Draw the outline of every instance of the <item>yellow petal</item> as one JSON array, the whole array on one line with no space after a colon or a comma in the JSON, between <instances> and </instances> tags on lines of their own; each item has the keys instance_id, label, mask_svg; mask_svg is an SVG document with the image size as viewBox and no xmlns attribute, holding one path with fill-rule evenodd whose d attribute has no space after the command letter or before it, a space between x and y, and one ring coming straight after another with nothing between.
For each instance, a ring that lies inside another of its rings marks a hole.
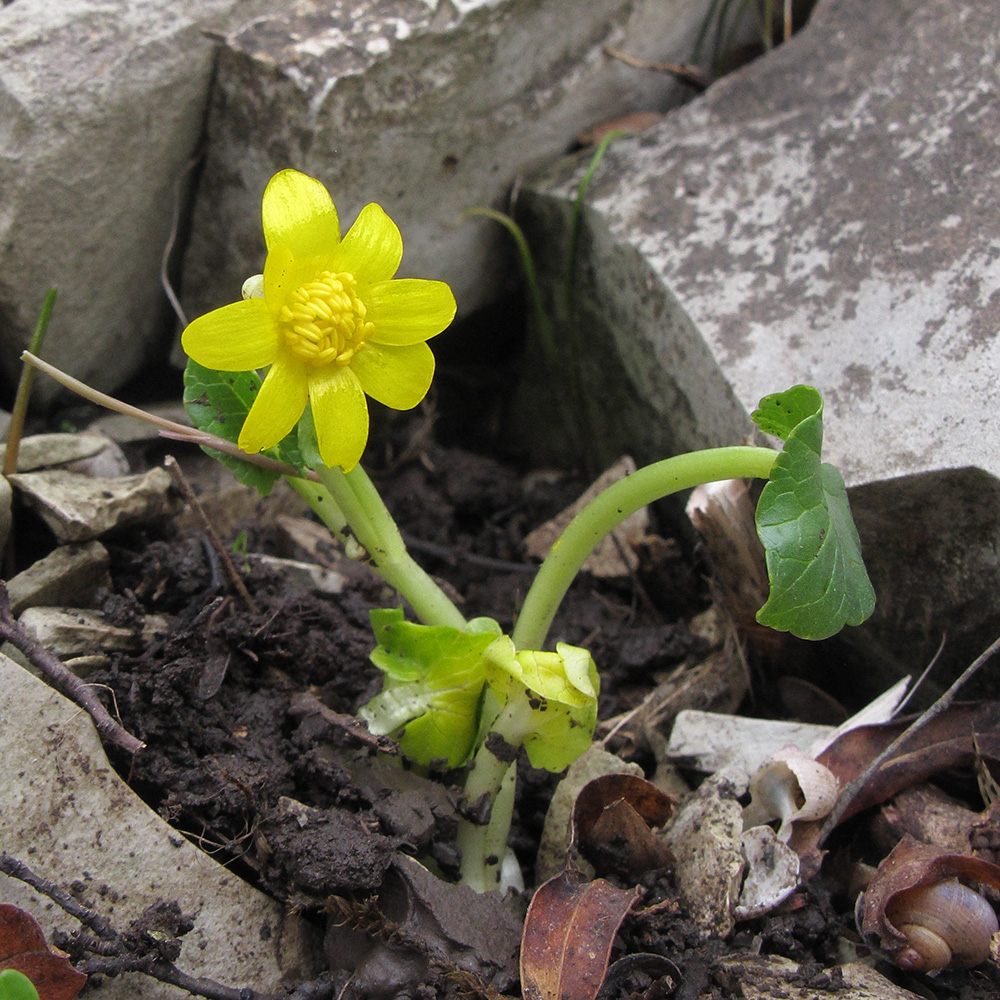
<instances>
[{"instance_id":1,"label":"yellow petal","mask_svg":"<svg viewBox=\"0 0 1000 1000\"><path fill-rule=\"evenodd\" d=\"M295 170L285 169L273 176L263 195L262 216L265 241L269 252L277 244L285 244L298 260L330 252L340 241L340 229L337 213L329 193L321 182Z\"/></svg>"},{"instance_id":2,"label":"yellow petal","mask_svg":"<svg viewBox=\"0 0 1000 1000\"><path fill-rule=\"evenodd\" d=\"M291 249L286 244L278 243L270 246L265 262L263 276L263 292L264 298L272 315L276 316L291 294L298 285L296 269Z\"/></svg>"},{"instance_id":3,"label":"yellow petal","mask_svg":"<svg viewBox=\"0 0 1000 1000\"><path fill-rule=\"evenodd\" d=\"M366 319L374 324L373 342L400 346L423 342L441 332L450 324L456 313L456 303L450 287L445 282L420 279L399 279L373 285L364 292L364 302L367 309Z\"/></svg>"},{"instance_id":4,"label":"yellow petal","mask_svg":"<svg viewBox=\"0 0 1000 1000\"><path fill-rule=\"evenodd\" d=\"M197 363L207 368L225 371L244 371L269 365L274 361L278 348L278 333L264 300L251 299L224 306L194 320L182 333L182 349Z\"/></svg>"},{"instance_id":5,"label":"yellow petal","mask_svg":"<svg viewBox=\"0 0 1000 1000\"><path fill-rule=\"evenodd\" d=\"M342 466L345 472L350 471L360 460L367 442L369 423L367 402L358 380L349 367L341 368L330 366L311 373L309 379L309 396L320 455L325 465L331 467Z\"/></svg>"},{"instance_id":6,"label":"yellow petal","mask_svg":"<svg viewBox=\"0 0 1000 1000\"><path fill-rule=\"evenodd\" d=\"M255 453L276 445L293 429L304 411L307 401L308 383L304 365L289 355L286 350L271 367L266 376L239 435L238 444L241 449L249 453Z\"/></svg>"},{"instance_id":7,"label":"yellow petal","mask_svg":"<svg viewBox=\"0 0 1000 1000\"><path fill-rule=\"evenodd\" d=\"M415 406L425 397L433 378L435 363L433 354L426 343L402 346L381 345L368 342L363 350L354 357L351 364L364 391L374 399L394 409L405 410Z\"/></svg>"},{"instance_id":8,"label":"yellow petal","mask_svg":"<svg viewBox=\"0 0 1000 1000\"><path fill-rule=\"evenodd\" d=\"M364 207L335 252L324 261L324 266L334 272L347 272L352 274L361 282L369 283L387 281L397 272L402 256L402 238L396 225L379 205L372 203Z\"/></svg>"}]
</instances>

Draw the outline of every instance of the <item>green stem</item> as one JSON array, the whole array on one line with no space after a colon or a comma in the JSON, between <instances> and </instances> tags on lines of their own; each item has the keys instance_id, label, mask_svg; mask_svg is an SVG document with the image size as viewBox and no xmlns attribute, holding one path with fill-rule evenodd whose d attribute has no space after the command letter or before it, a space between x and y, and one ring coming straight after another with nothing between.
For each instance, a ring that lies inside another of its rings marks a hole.
<instances>
[{"instance_id":1,"label":"green stem","mask_svg":"<svg viewBox=\"0 0 1000 1000\"><path fill-rule=\"evenodd\" d=\"M346 475L342 469L318 466L315 471L360 544L367 550L379 575L408 601L421 621L427 624L464 628L467 623L462 615L440 587L410 556L397 527L380 496L361 466L357 466Z\"/></svg>"},{"instance_id":2,"label":"green stem","mask_svg":"<svg viewBox=\"0 0 1000 1000\"><path fill-rule=\"evenodd\" d=\"M327 489L321 483L292 476L286 476L286 480L307 503L333 535L340 538L346 543L349 539L347 520Z\"/></svg>"},{"instance_id":3,"label":"green stem","mask_svg":"<svg viewBox=\"0 0 1000 1000\"><path fill-rule=\"evenodd\" d=\"M465 800L471 805L477 803L486 795L490 803L490 817L487 824L481 825L460 817L457 840L461 853L461 881L480 892L500 888L501 872L513 814L516 784L516 763L498 758L490 748L488 739L478 749L464 787ZM490 733L513 749L518 748L531 728L530 710L526 692L502 708L489 729Z\"/></svg>"},{"instance_id":4,"label":"green stem","mask_svg":"<svg viewBox=\"0 0 1000 1000\"><path fill-rule=\"evenodd\" d=\"M572 520L546 557L527 594L512 636L516 649L542 649L555 614L571 583L596 545L623 520L647 504L677 492L718 480L741 478L767 478L779 453L767 448L736 446L689 453L664 460L645 467L612 485L592 501Z\"/></svg>"},{"instance_id":5,"label":"green stem","mask_svg":"<svg viewBox=\"0 0 1000 1000\"><path fill-rule=\"evenodd\" d=\"M10 475L16 472L18 453L27 413L29 400L34 378L34 368L25 363L22 370L11 415L7 439L7 446L3 468L3 475ZM35 329L28 345L28 351L36 355L40 352L56 300L57 290L53 288L46 293L37 321Z\"/></svg>"}]
</instances>

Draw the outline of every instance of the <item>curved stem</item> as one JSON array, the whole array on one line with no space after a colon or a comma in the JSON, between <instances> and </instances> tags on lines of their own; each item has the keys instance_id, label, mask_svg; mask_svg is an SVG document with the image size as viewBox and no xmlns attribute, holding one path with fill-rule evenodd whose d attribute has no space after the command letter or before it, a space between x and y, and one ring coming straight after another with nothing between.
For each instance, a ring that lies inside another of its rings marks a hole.
<instances>
[{"instance_id":1,"label":"curved stem","mask_svg":"<svg viewBox=\"0 0 1000 1000\"><path fill-rule=\"evenodd\" d=\"M705 450L673 457L645 467L610 486L577 514L553 546L540 568L527 594L512 636L516 649L542 649L555 614L571 583L594 548L620 522L645 505L674 493L713 481L738 478L767 478L779 453L767 448L739 446Z\"/></svg>"},{"instance_id":2,"label":"curved stem","mask_svg":"<svg viewBox=\"0 0 1000 1000\"><path fill-rule=\"evenodd\" d=\"M374 486L359 464L346 475L341 468L317 467L315 471L361 545L367 550L379 575L408 601L423 623L463 628L467 623L454 604L434 581L410 556L397 527Z\"/></svg>"}]
</instances>

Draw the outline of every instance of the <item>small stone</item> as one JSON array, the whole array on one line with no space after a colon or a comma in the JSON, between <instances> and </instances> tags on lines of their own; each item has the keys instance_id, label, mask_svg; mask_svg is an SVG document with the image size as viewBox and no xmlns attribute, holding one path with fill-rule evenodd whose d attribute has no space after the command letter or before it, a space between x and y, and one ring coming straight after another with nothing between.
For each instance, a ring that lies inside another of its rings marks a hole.
<instances>
[{"instance_id":1,"label":"small stone","mask_svg":"<svg viewBox=\"0 0 1000 1000\"><path fill-rule=\"evenodd\" d=\"M165 632L169 626L165 618L153 615L143 616L136 627L127 628L111 625L99 611L78 608L34 607L26 610L19 618L19 622L32 637L60 660L102 652L139 652L146 648L157 633Z\"/></svg>"},{"instance_id":2,"label":"small stone","mask_svg":"<svg viewBox=\"0 0 1000 1000\"><path fill-rule=\"evenodd\" d=\"M22 439L18 448L17 471L24 472L61 467L77 472L94 476L119 476L128 472L128 463L120 448L105 436L97 433L53 433L34 435ZM0 465L6 457L7 444L0 446Z\"/></svg>"},{"instance_id":3,"label":"small stone","mask_svg":"<svg viewBox=\"0 0 1000 1000\"><path fill-rule=\"evenodd\" d=\"M110 589L109 554L101 543L94 541L84 544L71 544L58 547L7 582L11 613L18 617L28 606L87 605L92 603L98 590L104 586Z\"/></svg>"},{"instance_id":4,"label":"small stone","mask_svg":"<svg viewBox=\"0 0 1000 1000\"><path fill-rule=\"evenodd\" d=\"M775 720L753 718L695 710L684 710L677 714L665 753L681 766L695 769L703 773L713 773L726 766L737 766L749 775L754 773L769 756L790 744L806 751L817 741L828 738L835 731L833 727Z\"/></svg>"},{"instance_id":5,"label":"small stone","mask_svg":"<svg viewBox=\"0 0 1000 1000\"><path fill-rule=\"evenodd\" d=\"M733 910L737 903L746 863L741 842L743 824L741 807L736 797L746 790L746 775L725 770L707 779L691 797L683 803L665 832L666 843L676 857L675 880L680 898L688 915L707 937L725 938L734 926Z\"/></svg>"},{"instance_id":6,"label":"small stone","mask_svg":"<svg viewBox=\"0 0 1000 1000\"><path fill-rule=\"evenodd\" d=\"M565 866L570 845L570 823L578 794L587 783L595 778L610 774L630 774L640 777L644 775L641 767L605 750L598 744L594 744L571 765L555 789L546 816L542 835L536 858L535 881L539 884L558 874ZM578 863L587 864L583 859L574 859Z\"/></svg>"},{"instance_id":7,"label":"small stone","mask_svg":"<svg viewBox=\"0 0 1000 1000\"><path fill-rule=\"evenodd\" d=\"M171 490L172 481L165 469L155 468L144 474L107 479L96 479L65 471L51 471L13 475L10 480L28 506L36 510L61 543L88 541L137 524L159 521L175 512L180 506Z\"/></svg>"},{"instance_id":8,"label":"small stone","mask_svg":"<svg viewBox=\"0 0 1000 1000\"><path fill-rule=\"evenodd\" d=\"M271 571L280 574L285 586L318 591L329 594L338 594L342 592L347 582L345 576L333 569L312 563L264 555L252 554L247 557L252 567L264 571Z\"/></svg>"}]
</instances>

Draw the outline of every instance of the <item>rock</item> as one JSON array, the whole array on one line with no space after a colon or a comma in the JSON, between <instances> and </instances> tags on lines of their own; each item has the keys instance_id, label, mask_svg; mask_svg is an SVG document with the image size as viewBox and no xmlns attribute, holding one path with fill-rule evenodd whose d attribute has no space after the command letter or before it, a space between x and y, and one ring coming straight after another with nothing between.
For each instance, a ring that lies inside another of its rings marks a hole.
<instances>
[{"instance_id":1,"label":"rock","mask_svg":"<svg viewBox=\"0 0 1000 1000\"><path fill-rule=\"evenodd\" d=\"M122 932L156 900L177 901L183 913L194 916L194 929L183 938L177 965L189 974L211 978L228 986L282 993L282 977L298 982L313 976L313 939L301 920L215 862L167 825L132 792L111 768L87 714L7 658L0 655L0 756L4 763L0 791L0 842L6 852L29 865L37 874L72 892L77 901L98 911ZM0 900L28 909L49 936L54 929L74 931L78 923L21 882L0 875ZM108 1000L178 1000L188 994L135 973L102 982L100 995Z\"/></svg>"},{"instance_id":2,"label":"rock","mask_svg":"<svg viewBox=\"0 0 1000 1000\"><path fill-rule=\"evenodd\" d=\"M577 248L575 305L583 383L593 405L594 448L600 461L629 450L640 462L707 446L737 443L750 431L749 413L761 396L804 381L819 388L826 402L826 458L840 467L847 481L879 603L873 623L849 637L893 667L926 663L947 630L946 661L964 665L1000 631L1000 607L994 599L1000 580L1000 444L995 417L1000 401L1000 266L995 247L1000 229L1000 109L995 72L998 8L969 0L943 5L910 0L832 0L818 6L810 25L786 45L717 84L642 136L613 144L589 190ZM524 187L518 202L550 297L560 305L573 198L588 157L543 172ZM540 412L552 396L571 392L571 376L548 368L540 359L517 407L527 439L542 460L565 450L564 426ZM882 687L887 679L874 670L866 682Z\"/></svg>"},{"instance_id":3,"label":"rock","mask_svg":"<svg viewBox=\"0 0 1000 1000\"><path fill-rule=\"evenodd\" d=\"M688 59L708 2L598 0L581 6L576 0L460 0L364 0L348 8L337 0L298 0L230 35L221 50L209 127L208 147L184 269L184 294L190 316L236 299L245 278L261 270L265 250L260 228L260 197L270 176L280 168L295 167L320 178L331 189L345 231L365 202L378 201L400 227L406 248L401 273L450 281L463 315L500 295L511 252L508 235L492 221L461 219L466 209L498 203L522 171L568 149L578 133L622 111L662 110L676 103L686 92L668 76L632 68L602 53L606 43L647 59Z\"/></svg>"},{"instance_id":4,"label":"rock","mask_svg":"<svg viewBox=\"0 0 1000 1000\"><path fill-rule=\"evenodd\" d=\"M45 290L57 285L59 292L45 347L46 359L101 389L114 390L155 357L164 357L174 322L160 283L160 268L177 201L203 133L214 45L203 29L229 30L272 6L262 0L68 0L55 4L16 2L0 7L0 231L0 367L11 385L20 367L18 357L34 327ZM51 381L39 378L34 389L42 399L52 399L57 389Z\"/></svg>"},{"instance_id":5,"label":"rock","mask_svg":"<svg viewBox=\"0 0 1000 1000\"><path fill-rule=\"evenodd\" d=\"M703 773L713 773L725 767L737 767L748 775L753 774L769 756L790 744L806 751L817 741L828 738L834 731L833 727L777 720L761 719L688 709L677 713L665 753L680 766L694 768Z\"/></svg>"},{"instance_id":6,"label":"rock","mask_svg":"<svg viewBox=\"0 0 1000 1000\"><path fill-rule=\"evenodd\" d=\"M11 579L7 585L11 611L16 617L29 607L76 604L85 605L93 602L100 587L112 588L109 573L109 554L103 545L95 540L85 544L60 546Z\"/></svg>"},{"instance_id":7,"label":"rock","mask_svg":"<svg viewBox=\"0 0 1000 1000\"><path fill-rule=\"evenodd\" d=\"M178 508L169 474L163 468L154 468L144 474L107 479L94 478L60 470L12 475L9 479L26 504L36 510L61 543L88 541L135 524L148 524L161 520Z\"/></svg>"},{"instance_id":8,"label":"rock","mask_svg":"<svg viewBox=\"0 0 1000 1000\"><path fill-rule=\"evenodd\" d=\"M32 607L23 612L18 620L28 634L59 659L84 656L96 652L141 652L152 642L157 633L164 633L168 628L168 620L158 615L143 616L134 625L127 627L113 625L98 611L69 607Z\"/></svg>"},{"instance_id":9,"label":"rock","mask_svg":"<svg viewBox=\"0 0 1000 1000\"><path fill-rule=\"evenodd\" d=\"M714 974L728 982L737 983L743 995L757 997L781 997L785 1000L812 1000L826 993L837 996L837 1000L918 1000L918 994L894 984L869 965L857 961L824 969L773 955L754 955L749 950L733 956L720 959L714 966Z\"/></svg>"},{"instance_id":10,"label":"rock","mask_svg":"<svg viewBox=\"0 0 1000 1000\"><path fill-rule=\"evenodd\" d=\"M89 431L104 434L120 445L130 445L156 443L162 444L164 440L160 435L160 428L146 420L120 413L110 413L100 417L89 424ZM179 401L154 404L144 404L143 409L152 415L181 424L190 425L191 421L183 404Z\"/></svg>"},{"instance_id":11,"label":"rock","mask_svg":"<svg viewBox=\"0 0 1000 1000\"><path fill-rule=\"evenodd\" d=\"M747 788L746 774L734 769L721 771L708 778L690 798L681 805L664 834L668 846L676 857L675 882L682 905L705 937L726 937L734 926L733 910L737 902L746 865L741 843L742 811L737 799Z\"/></svg>"},{"instance_id":12,"label":"rock","mask_svg":"<svg viewBox=\"0 0 1000 1000\"><path fill-rule=\"evenodd\" d=\"M22 439L18 448L17 465L18 472L27 472L45 468L63 467L75 472L95 476L121 476L129 471L127 460L117 444L102 434L89 433L52 433L33 435ZM0 448L0 465L5 460L7 447L5 443Z\"/></svg>"},{"instance_id":13,"label":"rock","mask_svg":"<svg viewBox=\"0 0 1000 1000\"><path fill-rule=\"evenodd\" d=\"M334 595L342 592L348 581L346 577L334 569L316 564L291 559L248 553L247 560L255 571L271 572L280 575L284 586L296 590L306 589Z\"/></svg>"}]
</instances>

